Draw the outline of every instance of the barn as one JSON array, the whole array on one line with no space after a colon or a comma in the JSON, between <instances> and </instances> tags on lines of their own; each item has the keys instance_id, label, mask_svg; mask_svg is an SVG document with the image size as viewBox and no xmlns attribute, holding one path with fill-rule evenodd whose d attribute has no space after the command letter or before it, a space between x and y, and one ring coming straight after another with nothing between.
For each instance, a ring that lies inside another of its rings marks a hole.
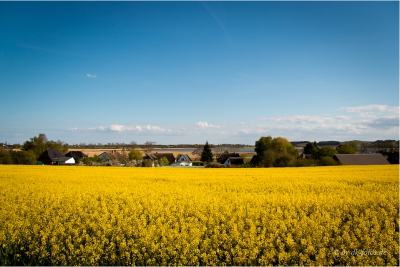
<instances>
[{"instance_id":1,"label":"barn","mask_svg":"<svg viewBox=\"0 0 400 267\"><path fill-rule=\"evenodd\" d=\"M344 165L377 165L390 164L382 154L378 153L373 153L375 154L335 154L334 159Z\"/></svg>"}]
</instances>

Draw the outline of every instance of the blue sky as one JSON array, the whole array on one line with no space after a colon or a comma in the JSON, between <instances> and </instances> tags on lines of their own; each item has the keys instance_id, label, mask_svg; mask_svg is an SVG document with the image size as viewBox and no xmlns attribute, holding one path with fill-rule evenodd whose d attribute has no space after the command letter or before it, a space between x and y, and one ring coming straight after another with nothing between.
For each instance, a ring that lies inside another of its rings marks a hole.
<instances>
[{"instance_id":1,"label":"blue sky","mask_svg":"<svg viewBox=\"0 0 400 267\"><path fill-rule=\"evenodd\" d=\"M262 136L284 137L291 141L399 139L399 2L0 2L0 142L21 143L40 133L45 133L49 139L73 143L139 142L154 141L160 144L201 143L233 143L252 144Z\"/></svg>"}]
</instances>

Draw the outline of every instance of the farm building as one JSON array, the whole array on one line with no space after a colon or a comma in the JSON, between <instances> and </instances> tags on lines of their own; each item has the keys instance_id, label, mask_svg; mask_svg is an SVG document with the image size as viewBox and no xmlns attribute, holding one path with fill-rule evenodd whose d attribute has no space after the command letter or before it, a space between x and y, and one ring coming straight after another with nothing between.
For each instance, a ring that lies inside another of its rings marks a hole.
<instances>
[{"instance_id":1,"label":"farm building","mask_svg":"<svg viewBox=\"0 0 400 267\"><path fill-rule=\"evenodd\" d=\"M38 161L44 164L48 165L52 165L57 164L56 158L57 159L59 159L65 157L63 153L56 149L49 149L45 151L39 156L39 157Z\"/></svg>"},{"instance_id":2,"label":"farm building","mask_svg":"<svg viewBox=\"0 0 400 267\"><path fill-rule=\"evenodd\" d=\"M111 150L113 151L108 151L101 153L98 157L103 160L103 161L108 162L112 165L124 165L126 164L126 160L124 158L120 153L115 150Z\"/></svg>"},{"instance_id":3,"label":"farm building","mask_svg":"<svg viewBox=\"0 0 400 267\"><path fill-rule=\"evenodd\" d=\"M374 154L336 154L334 157L335 160L338 161L344 165L375 165L390 164L385 158L382 154L378 153Z\"/></svg>"}]
</instances>

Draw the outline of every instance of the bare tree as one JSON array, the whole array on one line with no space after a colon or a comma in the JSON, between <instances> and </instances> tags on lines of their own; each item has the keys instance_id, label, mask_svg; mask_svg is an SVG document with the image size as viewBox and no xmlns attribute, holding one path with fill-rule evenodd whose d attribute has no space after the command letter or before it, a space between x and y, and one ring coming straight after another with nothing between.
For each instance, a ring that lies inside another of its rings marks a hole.
<instances>
[{"instance_id":1,"label":"bare tree","mask_svg":"<svg viewBox=\"0 0 400 267\"><path fill-rule=\"evenodd\" d=\"M225 149L221 146L217 146L217 147L213 149L214 154L217 159L223 154Z\"/></svg>"},{"instance_id":2,"label":"bare tree","mask_svg":"<svg viewBox=\"0 0 400 267\"><path fill-rule=\"evenodd\" d=\"M157 142L150 141L146 141L142 146L145 153L151 153L153 151L154 147L154 146L156 143Z\"/></svg>"},{"instance_id":3,"label":"bare tree","mask_svg":"<svg viewBox=\"0 0 400 267\"><path fill-rule=\"evenodd\" d=\"M360 152L361 154L365 154L369 153L369 148L370 150L371 146L369 143L364 142L360 144Z\"/></svg>"},{"instance_id":4,"label":"bare tree","mask_svg":"<svg viewBox=\"0 0 400 267\"><path fill-rule=\"evenodd\" d=\"M240 146L238 145L232 145L228 147L228 149L229 153L237 153L239 150Z\"/></svg>"},{"instance_id":5,"label":"bare tree","mask_svg":"<svg viewBox=\"0 0 400 267\"><path fill-rule=\"evenodd\" d=\"M130 144L131 149L135 149L137 146L137 142L133 141L131 141Z\"/></svg>"},{"instance_id":6,"label":"bare tree","mask_svg":"<svg viewBox=\"0 0 400 267\"><path fill-rule=\"evenodd\" d=\"M193 157L196 159L200 159L201 156L203 152L203 148L199 148L195 149L192 153Z\"/></svg>"}]
</instances>

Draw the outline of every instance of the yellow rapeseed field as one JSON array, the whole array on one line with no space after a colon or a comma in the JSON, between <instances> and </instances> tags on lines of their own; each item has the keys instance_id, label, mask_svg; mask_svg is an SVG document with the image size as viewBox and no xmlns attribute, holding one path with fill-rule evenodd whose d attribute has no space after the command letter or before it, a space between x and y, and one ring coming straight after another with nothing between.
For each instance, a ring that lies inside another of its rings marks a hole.
<instances>
[{"instance_id":1,"label":"yellow rapeseed field","mask_svg":"<svg viewBox=\"0 0 400 267\"><path fill-rule=\"evenodd\" d=\"M273 168L213 169L97 167L15 166L0 166L0 265L399 265L399 166L350 166L295 168Z\"/></svg>"}]
</instances>

